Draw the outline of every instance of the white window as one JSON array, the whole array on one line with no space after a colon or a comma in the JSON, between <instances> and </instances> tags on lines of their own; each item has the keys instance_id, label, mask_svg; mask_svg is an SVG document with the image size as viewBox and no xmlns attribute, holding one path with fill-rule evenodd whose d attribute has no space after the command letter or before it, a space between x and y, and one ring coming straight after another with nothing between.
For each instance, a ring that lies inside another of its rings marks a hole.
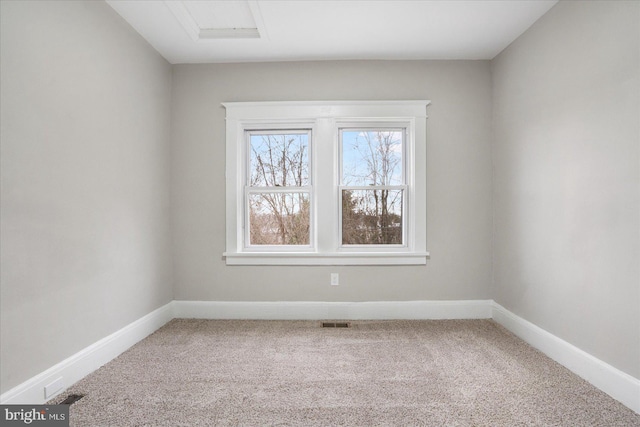
<instances>
[{"instance_id":1,"label":"white window","mask_svg":"<svg viewBox=\"0 0 640 427\"><path fill-rule=\"evenodd\" d=\"M356 126L339 129L341 155L340 160L340 226L342 247L375 248L379 250L406 246L405 223L407 216L405 212L406 189L404 158L407 127L394 127L382 123L375 127Z\"/></svg>"},{"instance_id":2,"label":"white window","mask_svg":"<svg viewBox=\"0 0 640 427\"><path fill-rule=\"evenodd\" d=\"M313 198L309 148L311 140L311 131L304 129L284 130L246 130L247 164L246 172L244 210L245 248L253 250L309 250L313 248L311 233L311 215Z\"/></svg>"},{"instance_id":3,"label":"white window","mask_svg":"<svg viewBox=\"0 0 640 427\"><path fill-rule=\"evenodd\" d=\"M242 102L224 103L227 113L226 158L226 263L232 265L374 265L425 264L428 256L426 249L426 107L429 101L376 101L342 102Z\"/></svg>"}]
</instances>

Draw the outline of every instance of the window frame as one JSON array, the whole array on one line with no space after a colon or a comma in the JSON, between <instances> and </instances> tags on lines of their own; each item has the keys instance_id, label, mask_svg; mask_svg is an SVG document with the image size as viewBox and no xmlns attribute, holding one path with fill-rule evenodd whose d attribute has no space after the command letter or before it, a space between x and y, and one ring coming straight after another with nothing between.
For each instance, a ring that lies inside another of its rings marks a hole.
<instances>
[{"instance_id":1,"label":"window frame","mask_svg":"<svg viewBox=\"0 0 640 427\"><path fill-rule=\"evenodd\" d=\"M226 110L226 250L223 254L227 265L424 265L429 256L426 247L426 109L431 101L418 100L412 101L228 102L222 104ZM404 128L403 157L404 192L403 197L403 245L342 245L342 158L341 129L354 128ZM256 245L248 247L248 201L247 197L248 167L250 163L247 132L260 131L295 131L310 130L308 153L310 174L310 245L302 247L295 245Z\"/></svg>"},{"instance_id":2,"label":"window frame","mask_svg":"<svg viewBox=\"0 0 640 427\"><path fill-rule=\"evenodd\" d=\"M311 128L306 128L294 127L296 128L272 129L261 129L248 128L244 130L245 140L244 152L246 157L243 166L244 183L243 206L242 212L244 225L243 250L249 252L286 252L309 251L315 249L315 219L314 210L315 200L313 195L314 191L313 162L313 133ZM310 205L310 220L309 245L261 245L251 244L250 233L251 235L250 222L249 199L251 194L258 194L262 193L308 193ZM267 187L255 187L250 185L250 179L251 171L249 167L251 164L251 136L257 134L272 134L276 135L297 134L307 134L307 154L309 173L309 184L305 186Z\"/></svg>"},{"instance_id":3,"label":"window frame","mask_svg":"<svg viewBox=\"0 0 640 427\"><path fill-rule=\"evenodd\" d=\"M407 150L413 143L409 138L412 126L411 122L381 121L360 121L353 122L338 122L338 144L339 148L338 177L339 216L338 241L340 251L365 252L379 252L383 251L396 252L403 252L412 247L410 240L411 230L410 222L413 215L410 211L413 197L409 192L412 171ZM402 190L404 194L402 213L402 244L343 244L343 217L342 206L344 189L363 190L369 190L373 187L348 185L344 184L344 174L343 133L345 129L352 130L380 131L401 130L403 134L402 147L402 185L377 185L376 188L394 190Z\"/></svg>"}]
</instances>

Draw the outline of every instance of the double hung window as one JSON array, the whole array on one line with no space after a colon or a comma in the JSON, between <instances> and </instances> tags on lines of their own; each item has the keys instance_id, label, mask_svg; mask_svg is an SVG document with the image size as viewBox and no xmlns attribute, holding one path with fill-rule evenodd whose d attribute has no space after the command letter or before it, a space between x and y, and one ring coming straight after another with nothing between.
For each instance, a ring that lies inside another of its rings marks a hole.
<instances>
[{"instance_id":1,"label":"double hung window","mask_svg":"<svg viewBox=\"0 0 640 427\"><path fill-rule=\"evenodd\" d=\"M341 220L341 242L343 246L372 245L391 247L402 247L406 239L404 234L405 226L404 202L407 188L404 176L404 145L406 128L380 127L374 128L343 128L339 130L341 154L340 176Z\"/></svg>"},{"instance_id":2,"label":"double hung window","mask_svg":"<svg viewBox=\"0 0 640 427\"><path fill-rule=\"evenodd\" d=\"M302 130L246 131L248 157L247 162L244 211L246 236L245 235L246 248L268 248L280 250L305 249L312 249L311 236L311 204L312 200L309 147L311 131Z\"/></svg>"},{"instance_id":3,"label":"double hung window","mask_svg":"<svg viewBox=\"0 0 640 427\"><path fill-rule=\"evenodd\" d=\"M426 249L426 101L377 101L373 102L304 102L224 103L227 113L226 260L227 264L258 265L304 265L425 264L428 256Z\"/></svg>"}]
</instances>

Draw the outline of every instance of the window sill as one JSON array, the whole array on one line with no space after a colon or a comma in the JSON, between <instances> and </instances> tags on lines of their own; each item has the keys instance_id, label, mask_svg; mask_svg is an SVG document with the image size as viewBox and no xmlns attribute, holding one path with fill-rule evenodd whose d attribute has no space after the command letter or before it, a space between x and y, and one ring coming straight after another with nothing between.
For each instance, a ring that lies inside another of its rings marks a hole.
<instances>
[{"instance_id":1,"label":"window sill","mask_svg":"<svg viewBox=\"0 0 640 427\"><path fill-rule=\"evenodd\" d=\"M223 253L227 265L288 265L292 266L313 265L425 265L429 256L429 252L415 253L366 253L362 252L334 253L320 254L322 253L280 252L276 253L254 252L245 252L241 253Z\"/></svg>"}]
</instances>

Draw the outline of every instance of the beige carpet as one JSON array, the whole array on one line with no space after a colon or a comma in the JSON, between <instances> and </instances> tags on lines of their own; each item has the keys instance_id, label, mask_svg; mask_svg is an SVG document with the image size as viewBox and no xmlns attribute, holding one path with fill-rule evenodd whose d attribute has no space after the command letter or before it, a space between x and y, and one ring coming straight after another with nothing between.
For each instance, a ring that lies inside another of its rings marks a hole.
<instances>
[{"instance_id":1,"label":"beige carpet","mask_svg":"<svg viewBox=\"0 0 640 427\"><path fill-rule=\"evenodd\" d=\"M71 426L528 426L640 426L640 416L541 354L490 320L422 321L353 321L350 329L322 329L317 321L242 321L174 320L117 358L67 390L57 401L72 393L86 395L70 407Z\"/></svg>"}]
</instances>

